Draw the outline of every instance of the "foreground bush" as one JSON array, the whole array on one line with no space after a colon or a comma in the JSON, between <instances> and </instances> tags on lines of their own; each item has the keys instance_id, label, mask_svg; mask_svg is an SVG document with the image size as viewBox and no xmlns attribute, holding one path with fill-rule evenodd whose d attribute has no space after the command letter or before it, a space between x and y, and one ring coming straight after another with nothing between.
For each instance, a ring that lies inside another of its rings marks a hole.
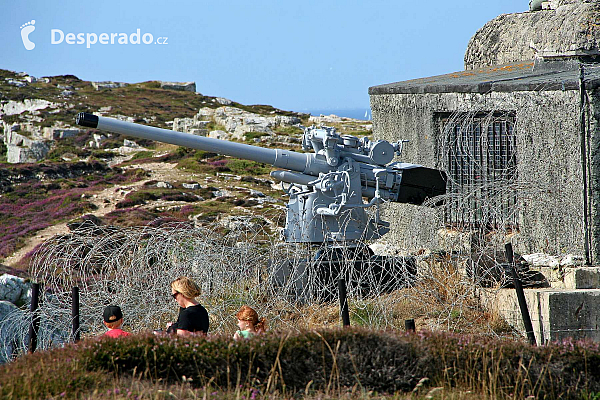
<instances>
[{"instance_id":1,"label":"foreground bush","mask_svg":"<svg viewBox=\"0 0 600 400\"><path fill-rule=\"evenodd\" d=\"M535 348L520 342L495 340L489 338L432 333L407 334L396 332L379 332L363 329L313 331L296 334L274 333L235 343L228 337L182 339L149 335L128 337L120 340L90 340L77 345L24 357L11 364L0 368L0 394L2 398L44 398L56 396L76 397L103 389L112 373L116 376L175 383L185 381L197 387L211 385L225 390L241 386L256 388L264 394L276 389L288 393L305 393L306 389L329 392L355 388L382 393L410 392L419 384L452 387L464 387L491 398L568 398L579 399L600 392L600 352L596 344L571 342Z\"/></svg>"}]
</instances>

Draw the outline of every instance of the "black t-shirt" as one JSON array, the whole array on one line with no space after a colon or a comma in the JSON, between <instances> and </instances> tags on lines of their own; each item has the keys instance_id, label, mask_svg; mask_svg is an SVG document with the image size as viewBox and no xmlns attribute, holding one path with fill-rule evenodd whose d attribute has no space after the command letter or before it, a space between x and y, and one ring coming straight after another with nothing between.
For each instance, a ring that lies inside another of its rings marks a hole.
<instances>
[{"instance_id":1,"label":"black t-shirt","mask_svg":"<svg viewBox=\"0 0 600 400\"><path fill-rule=\"evenodd\" d=\"M192 306L185 308L180 308L178 319L176 323L174 324L176 329L186 330L192 332L197 332L201 331L207 334L209 327L209 320L207 310L202 305L198 304L199 305Z\"/></svg>"}]
</instances>

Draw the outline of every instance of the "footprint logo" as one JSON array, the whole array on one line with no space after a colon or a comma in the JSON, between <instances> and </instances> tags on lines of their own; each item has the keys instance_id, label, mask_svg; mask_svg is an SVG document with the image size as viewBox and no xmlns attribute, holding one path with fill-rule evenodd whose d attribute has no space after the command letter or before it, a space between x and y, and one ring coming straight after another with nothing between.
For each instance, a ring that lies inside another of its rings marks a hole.
<instances>
[{"instance_id":1,"label":"footprint logo","mask_svg":"<svg viewBox=\"0 0 600 400\"><path fill-rule=\"evenodd\" d=\"M25 50L31 50L35 48L35 43L32 42L29 38L29 34L33 32L35 29L35 20L31 20L31 21L26 23L20 27L21 31L21 35L24 47L27 49Z\"/></svg>"}]
</instances>

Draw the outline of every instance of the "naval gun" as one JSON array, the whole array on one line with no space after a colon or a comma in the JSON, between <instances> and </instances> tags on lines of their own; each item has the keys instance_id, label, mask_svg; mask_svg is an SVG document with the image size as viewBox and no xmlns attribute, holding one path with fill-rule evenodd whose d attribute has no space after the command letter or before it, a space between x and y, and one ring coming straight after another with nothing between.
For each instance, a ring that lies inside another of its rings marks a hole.
<instances>
[{"instance_id":1,"label":"naval gun","mask_svg":"<svg viewBox=\"0 0 600 400\"><path fill-rule=\"evenodd\" d=\"M446 189L445 172L414 164L392 162L395 155L401 155L404 142L391 143L384 140L373 140L347 135L340 135L333 127L305 127L301 146L305 153L278 149L272 149L205 137L98 116L88 113L79 113L76 119L77 125L144 139L148 139L264 163L283 169L271 172L272 177L289 184L286 191L289 196L285 227L282 234L287 243L342 243L346 245L365 240L377 239L389 231L389 223L377 218L368 218L365 208L387 201L422 205L426 199L444 194Z\"/></svg>"},{"instance_id":2,"label":"naval gun","mask_svg":"<svg viewBox=\"0 0 600 400\"><path fill-rule=\"evenodd\" d=\"M301 257L288 257L282 252L281 259L271 259L270 276L274 283L294 298L331 301L335 298L338 278L343 278L348 284L348 290L362 295L390 291L410 284L416 275L415 259L379 256L374 254L365 241L379 238L389 231L389 223L381 220L376 210L374 219L368 216L366 209L386 201L421 205L427 200L446 193L446 176L444 172L419 165L392 161L395 155L401 155L404 141L393 143L340 134L332 127L305 127L302 142L304 153L279 149L271 149L148 126L80 112L75 120L78 125L128 136L168 143L268 164L283 169L271 172L271 176L289 185L285 190L289 197L286 212L286 222L283 234L284 242L321 245L314 254Z\"/></svg>"}]
</instances>

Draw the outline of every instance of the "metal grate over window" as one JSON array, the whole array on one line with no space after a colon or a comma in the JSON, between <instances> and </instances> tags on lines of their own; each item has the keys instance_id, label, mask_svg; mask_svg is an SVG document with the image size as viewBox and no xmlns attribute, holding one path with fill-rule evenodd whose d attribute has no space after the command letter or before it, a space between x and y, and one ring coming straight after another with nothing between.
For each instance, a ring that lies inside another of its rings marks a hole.
<instances>
[{"instance_id":1,"label":"metal grate over window","mask_svg":"<svg viewBox=\"0 0 600 400\"><path fill-rule=\"evenodd\" d=\"M515 117L514 113L490 113L486 114L462 113L438 113L436 117L444 141L443 148L448 175L448 193L455 194L447 204L445 215L445 221L447 225L455 228L518 229L516 207L517 195L513 183L517 179L516 156L516 140L514 132Z\"/></svg>"}]
</instances>

